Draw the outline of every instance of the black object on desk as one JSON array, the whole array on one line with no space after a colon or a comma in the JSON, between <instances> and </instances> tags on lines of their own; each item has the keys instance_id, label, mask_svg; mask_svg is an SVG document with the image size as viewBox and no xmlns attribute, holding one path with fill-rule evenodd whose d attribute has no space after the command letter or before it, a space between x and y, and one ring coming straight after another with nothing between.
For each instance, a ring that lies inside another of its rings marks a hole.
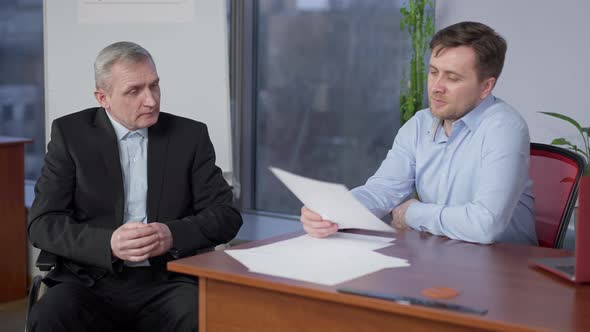
<instances>
[{"instance_id":1,"label":"black object on desk","mask_svg":"<svg viewBox=\"0 0 590 332\"><path fill-rule=\"evenodd\" d=\"M462 305L448 303L405 296L396 295L359 290L347 288L340 288L336 291L343 293L376 298L384 300L393 301L397 303L404 304L416 305L440 309L449 310L465 313L484 315L488 312L488 310L464 306Z\"/></svg>"}]
</instances>

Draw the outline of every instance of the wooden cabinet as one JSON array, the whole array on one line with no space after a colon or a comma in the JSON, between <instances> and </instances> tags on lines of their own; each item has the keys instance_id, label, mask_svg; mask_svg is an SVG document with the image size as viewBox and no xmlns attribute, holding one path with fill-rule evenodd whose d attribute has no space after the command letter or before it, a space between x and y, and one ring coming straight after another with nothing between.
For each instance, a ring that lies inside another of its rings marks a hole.
<instances>
[{"instance_id":1,"label":"wooden cabinet","mask_svg":"<svg viewBox=\"0 0 590 332\"><path fill-rule=\"evenodd\" d=\"M0 302L10 301L23 298L27 295L27 261L26 216L24 196L24 144L32 142L31 139L6 137L0 136Z\"/></svg>"}]
</instances>

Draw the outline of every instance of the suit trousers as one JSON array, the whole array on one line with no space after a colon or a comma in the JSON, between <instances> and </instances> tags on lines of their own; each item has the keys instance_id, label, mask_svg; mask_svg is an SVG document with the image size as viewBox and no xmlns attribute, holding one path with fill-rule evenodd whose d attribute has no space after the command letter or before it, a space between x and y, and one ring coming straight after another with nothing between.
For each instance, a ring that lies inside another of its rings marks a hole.
<instances>
[{"instance_id":1,"label":"suit trousers","mask_svg":"<svg viewBox=\"0 0 590 332\"><path fill-rule=\"evenodd\" d=\"M78 283L64 282L49 288L46 294L34 305L29 318L32 331L190 331L198 331L198 284L180 280L168 280L166 271L155 271L150 267L124 267L121 273L109 274L98 280L90 287Z\"/></svg>"}]
</instances>

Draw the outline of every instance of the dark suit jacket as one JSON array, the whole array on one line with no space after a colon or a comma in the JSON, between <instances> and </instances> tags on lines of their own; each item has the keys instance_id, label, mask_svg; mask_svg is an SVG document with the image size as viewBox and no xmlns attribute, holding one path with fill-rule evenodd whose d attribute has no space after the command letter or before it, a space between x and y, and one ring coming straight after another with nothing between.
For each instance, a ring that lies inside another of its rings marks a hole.
<instances>
[{"instance_id":1,"label":"dark suit jacket","mask_svg":"<svg viewBox=\"0 0 590 332\"><path fill-rule=\"evenodd\" d=\"M48 276L49 281L80 281L89 285L107 273L117 273L119 264L111 256L110 238L114 230L123 224L123 218L125 199L116 134L103 108L90 108L55 120L52 125L51 136L42 172L35 189L35 199L30 211L28 230L30 240L35 247L54 253L60 257L58 265ZM164 270L166 260L194 254L198 250L227 242L236 235L242 223L241 215L232 205L232 193L215 162L215 153L205 124L199 122L160 112L158 123L148 129L148 163L147 221L166 223L172 232L174 255L167 254L149 260L153 268Z\"/></svg>"}]
</instances>

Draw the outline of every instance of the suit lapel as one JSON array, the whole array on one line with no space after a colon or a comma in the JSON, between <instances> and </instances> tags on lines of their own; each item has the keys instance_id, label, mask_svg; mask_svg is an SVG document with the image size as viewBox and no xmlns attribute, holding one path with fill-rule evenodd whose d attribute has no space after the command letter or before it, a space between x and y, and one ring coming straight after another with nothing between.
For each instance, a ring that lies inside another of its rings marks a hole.
<instances>
[{"instance_id":1,"label":"suit lapel","mask_svg":"<svg viewBox=\"0 0 590 332\"><path fill-rule=\"evenodd\" d=\"M96 113L94 124L96 130L97 140L100 152L105 165L110 183L110 187L113 188L113 192L115 204L115 215L118 226L123 223L124 204L124 192L122 172L121 168L117 138L115 132L105 111L103 108L99 108Z\"/></svg>"},{"instance_id":2,"label":"suit lapel","mask_svg":"<svg viewBox=\"0 0 590 332\"><path fill-rule=\"evenodd\" d=\"M148 222L158 222L158 213L165 171L168 149L169 136L165 127L167 125L165 116L161 113L158 122L153 126L148 129L148 161L147 165L148 181L147 206L147 214Z\"/></svg>"}]
</instances>

